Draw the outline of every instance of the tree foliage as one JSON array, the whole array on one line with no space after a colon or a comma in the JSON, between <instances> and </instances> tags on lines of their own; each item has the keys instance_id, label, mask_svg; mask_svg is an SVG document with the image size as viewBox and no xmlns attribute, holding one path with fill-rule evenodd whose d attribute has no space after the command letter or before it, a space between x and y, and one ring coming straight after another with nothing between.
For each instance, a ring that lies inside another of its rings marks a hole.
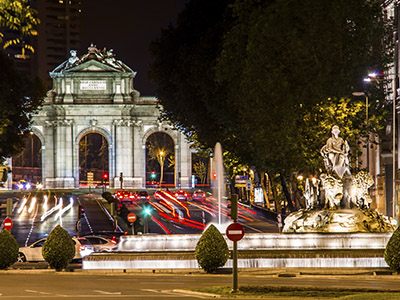
<instances>
[{"instance_id":1,"label":"tree foliage","mask_svg":"<svg viewBox=\"0 0 400 300\"><path fill-rule=\"evenodd\" d=\"M42 251L43 257L48 263L50 267L56 269L56 271L60 271L68 266L69 263L71 262L75 255L75 251L76 251L74 242L68 232L59 225L57 225L50 233L43 246Z\"/></svg>"},{"instance_id":2,"label":"tree foliage","mask_svg":"<svg viewBox=\"0 0 400 300\"><path fill-rule=\"evenodd\" d=\"M344 0L329 2L318 0L297 1L293 0L264 1L256 0L216 1L190 1L179 17L176 27L171 26L162 32L161 37L152 44L151 49L155 59L150 72L151 77L158 85L157 94L164 109L164 116L170 120L190 137L194 137L209 148L218 141L242 162L262 171L287 174L300 168L312 168L317 165L314 155L316 148L322 147L321 139L329 136L330 127L341 121L346 126L344 138L365 135L363 109L347 100L354 90L362 89L361 79L371 69L383 70L390 60L392 52L388 41L384 42L381 37L387 37L390 26L384 19L380 1ZM329 117L329 124L319 127L316 121L321 119L321 106L326 116L330 114L329 104L337 115ZM371 116L378 112L372 106ZM377 95L382 99L382 90ZM361 99L351 101L363 103Z\"/></svg>"},{"instance_id":3,"label":"tree foliage","mask_svg":"<svg viewBox=\"0 0 400 300\"><path fill-rule=\"evenodd\" d=\"M3 47L4 49L12 45L17 45L21 46L23 56L26 50L34 52L33 47L27 42L26 37L35 36L38 34L36 27L40 22L37 16L38 12L29 5L30 0L0 0L0 43L3 43ZM4 30L9 30L7 31L12 34L8 37Z\"/></svg>"},{"instance_id":4,"label":"tree foliage","mask_svg":"<svg viewBox=\"0 0 400 300\"><path fill-rule=\"evenodd\" d=\"M211 224L203 233L196 246L195 251L195 256L199 264L207 273L211 273L215 271L220 267L224 266L229 256L229 250L226 242L222 235L215 226Z\"/></svg>"},{"instance_id":5,"label":"tree foliage","mask_svg":"<svg viewBox=\"0 0 400 300\"><path fill-rule=\"evenodd\" d=\"M23 149L25 140L23 133L29 131L31 123L31 117L37 110L42 101L45 91L43 83L38 79L31 80L23 74L19 73L15 68L13 63L4 53L0 52L0 142L0 159L3 160L8 157L18 154Z\"/></svg>"},{"instance_id":6,"label":"tree foliage","mask_svg":"<svg viewBox=\"0 0 400 300\"><path fill-rule=\"evenodd\" d=\"M400 227L398 227L393 233L387 245L384 253L384 257L386 262L389 266L390 268L399 272L400 270Z\"/></svg>"},{"instance_id":7,"label":"tree foliage","mask_svg":"<svg viewBox=\"0 0 400 300\"><path fill-rule=\"evenodd\" d=\"M19 249L18 244L15 238L8 230L4 229L0 232L0 269L6 269L12 265L17 261L18 253Z\"/></svg>"}]
</instances>

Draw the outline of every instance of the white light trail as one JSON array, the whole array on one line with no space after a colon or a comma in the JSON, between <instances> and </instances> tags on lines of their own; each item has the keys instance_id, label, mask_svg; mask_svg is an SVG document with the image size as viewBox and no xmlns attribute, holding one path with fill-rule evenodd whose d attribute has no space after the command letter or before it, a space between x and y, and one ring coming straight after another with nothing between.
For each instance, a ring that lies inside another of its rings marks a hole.
<instances>
[{"instance_id":1,"label":"white light trail","mask_svg":"<svg viewBox=\"0 0 400 300\"><path fill-rule=\"evenodd\" d=\"M58 213L55 216L53 220L56 221L58 217L59 219L60 217L60 221L61 221L61 217L65 212L73 207L73 199L71 196L70 200L70 204L62 209L60 209ZM62 201L61 202L62 204Z\"/></svg>"},{"instance_id":2,"label":"white light trail","mask_svg":"<svg viewBox=\"0 0 400 300\"><path fill-rule=\"evenodd\" d=\"M47 212L48 206L48 196L46 195L44 195L44 199L43 206L44 211Z\"/></svg>"},{"instance_id":3,"label":"white light trail","mask_svg":"<svg viewBox=\"0 0 400 300\"><path fill-rule=\"evenodd\" d=\"M24 208L27 202L27 198L25 197L24 197L21 204L20 205L19 209L18 209L17 213L20 214Z\"/></svg>"},{"instance_id":4,"label":"white light trail","mask_svg":"<svg viewBox=\"0 0 400 300\"><path fill-rule=\"evenodd\" d=\"M28 210L28 213L31 213L35 207L36 201L36 197L33 197L31 201L30 206Z\"/></svg>"},{"instance_id":5,"label":"white light trail","mask_svg":"<svg viewBox=\"0 0 400 300\"><path fill-rule=\"evenodd\" d=\"M61 197L60 200L58 204L49 210L47 211L41 216L40 221L44 221L45 219L56 211L62 208L63 202Z\"/></svg>"}]
</instances>

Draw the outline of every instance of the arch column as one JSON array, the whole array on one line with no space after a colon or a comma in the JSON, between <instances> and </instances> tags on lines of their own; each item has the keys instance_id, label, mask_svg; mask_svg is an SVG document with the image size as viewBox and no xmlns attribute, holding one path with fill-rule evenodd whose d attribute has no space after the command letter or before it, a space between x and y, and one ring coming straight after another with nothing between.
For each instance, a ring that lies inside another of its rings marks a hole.
<instances>
[{"instance_id":1,"label":"arch column","mask_svg":"<svg viewBox=\"0 0 400 300\"><path fill-rule=\"evenodd\" d=\"M113 178L114 186L117 187L121 186L120 179L120 174L123 173L123 181L122 188L130 188L141 187L141 185L138 186L134 177L134 172L133 163L134 157L132 143L133 143L132 126L134 123L130 120L121 119L113 121L114 133L115 157L114 155L115 175Z\"/></svg>"}]
</instances>

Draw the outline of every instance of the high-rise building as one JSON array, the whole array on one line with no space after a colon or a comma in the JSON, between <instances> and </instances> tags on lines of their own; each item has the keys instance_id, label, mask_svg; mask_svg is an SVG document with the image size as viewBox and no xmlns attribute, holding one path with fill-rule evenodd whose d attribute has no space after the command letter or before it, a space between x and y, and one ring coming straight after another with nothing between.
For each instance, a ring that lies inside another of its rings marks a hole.
<instances>
[{"instance_id":1,"label":"high-rise building","mask_svg":"<svg viewBox=\"0 0 400 300\"><path fill-rule=\"evenodd\" d=\"M37 10L40 21L38 28L38 36L31 38L30 43L35 47L35 53L26 52L24 57L21 53L21 47L17 45L6 49L6 53L16 61L16 65L18 69L33 76L39 76L50 87L52 83L49 76L49 72L53 70L58 66L59 62L67 59L70 55L70 49L80 49L81 35L81 1L75 0L31 0L30 5Z\"/></svg>"}]
</instances>

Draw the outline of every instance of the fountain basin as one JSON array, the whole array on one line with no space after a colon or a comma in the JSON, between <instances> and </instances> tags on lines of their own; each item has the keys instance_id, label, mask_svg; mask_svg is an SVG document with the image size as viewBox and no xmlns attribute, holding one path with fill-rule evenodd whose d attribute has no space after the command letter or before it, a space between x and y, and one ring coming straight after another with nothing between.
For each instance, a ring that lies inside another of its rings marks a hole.
<instances>
[{"instance_id":1,"label":"fountain basin","mask_svg":"<svg viewBox=\"0 0 400 300\"><path fill-rule=\"evenodd\" d=\"M384 250L391 234L370 234L366 233L354 234L259 234L255 233L246 235L238 244L239 253L238 268L269 268L278 267L301 268L384 268L388 267L383 257ZM82 264L82 269L199 269L194 253L195 247L201 235L156 235L152 236L122 236L117 253L100 253L92 254L84 258ZM226 267L232 267L232 261L228 260ZM232 242L228 241L228 246L232 249Z\"/></svg>"}]
</instances>

